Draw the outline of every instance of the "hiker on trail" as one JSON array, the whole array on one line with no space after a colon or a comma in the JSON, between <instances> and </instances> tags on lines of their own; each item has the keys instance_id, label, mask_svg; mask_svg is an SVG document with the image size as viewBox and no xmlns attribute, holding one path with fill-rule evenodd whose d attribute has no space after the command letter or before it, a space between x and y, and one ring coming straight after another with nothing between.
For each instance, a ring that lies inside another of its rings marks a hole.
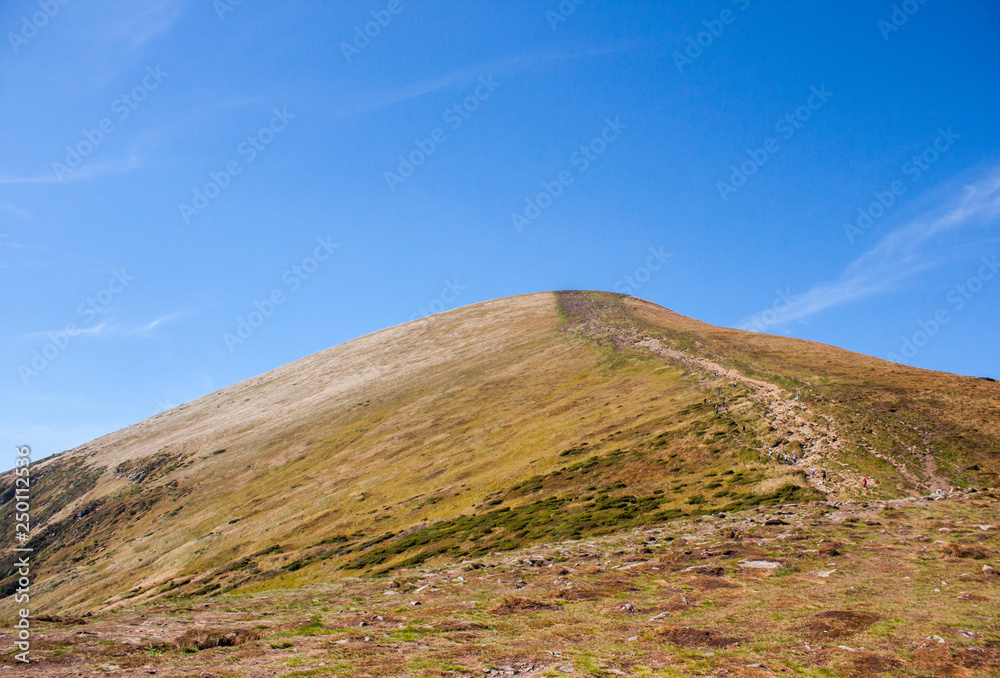
<instances>
[{"instance_id":1,"label":"hiker on trail","mask_svg":"<svg viewBox=\"0 0 1000 678\"><path fill-rule=\"evenodd\" d=\"M867 479L868 478L864 477L862 479L862 484L863 488L866 488L867 484Z\"/></svg>"},{"instance_id":2,"label":"hiker on trail","mask_svg":"<svg viewBox=\"0 0 1000 678\"><path fill-rule=\"evenodd\" d=\"M825 469L823 470L821 470L821 477L823 482L825 482L826 478L826 473Z\"/></svg>"},{"instance_id":3,"label":"hiker on trail","mask_svg":"<svg viewBox=\"0 0 1000 678\"><path fill-rule=\"evenodd\" d=\"M793 463L797 463L798 458L797 453L795 454L793 454Z\"/></svg>"}]
</instances>

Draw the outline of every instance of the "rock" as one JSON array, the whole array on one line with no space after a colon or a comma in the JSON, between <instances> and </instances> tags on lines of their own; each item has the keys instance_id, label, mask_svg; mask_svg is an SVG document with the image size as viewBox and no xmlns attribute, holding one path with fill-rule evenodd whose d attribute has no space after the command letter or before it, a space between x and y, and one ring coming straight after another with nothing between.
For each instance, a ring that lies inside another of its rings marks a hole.
<instances>
[{"instance_id":1,"label":"rock","mask_svg":"<svg viewBox=\"0 0 1000 678\"><path fill-rule=\"evenodd\" d=\"M765 561L743 561L738 564L741 567L757 569L775 569L781 566L779 562Z\"/></svg>"}]
</instances>

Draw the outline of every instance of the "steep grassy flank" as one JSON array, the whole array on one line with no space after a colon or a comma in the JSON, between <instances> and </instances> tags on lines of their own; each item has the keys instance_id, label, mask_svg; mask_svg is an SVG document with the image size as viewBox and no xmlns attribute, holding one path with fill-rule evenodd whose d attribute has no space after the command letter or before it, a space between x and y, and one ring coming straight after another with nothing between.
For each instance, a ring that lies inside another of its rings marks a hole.
<instances>
[{"instance_id":1,"label":"steep grassy flank","mask_svg":"<svg viewBox=\"0 0 1000 678\"><path fill-rule=\"evenodd\" d=\"M925 375L818 345L713 328L631 298L597 292L528 295L480 304L368 335L233 386L35 465L33 602L49 610L76 613L180 596L295 586L361 573L382 573L417 564L473 559L528 544L596 535L681 517L822 498L824 492L855 493L856 469L879 482L864 491L875 497L902 493L918 483L860 445L870 438L886 453L896 453L894 418L874 418L864 427L846 419L852 405L831 401L833 393L880 393L847 366L904 372L915 385ZM832 418L860 443L832 449L837 461L826 486L805 477L809 462L833 460L781 428L750 380L733 386L694 364L633 345L642 336L745 371L756 379L802 389L818 411L803 410L795 417ZM935 453L933 475L972 473L980 480L995 471L993 424L966 424L953 411L938 416L927 393L907 422L930 422L954 435L977 436L983 447ZM958 385L942 392L964 403L959 410L993 412L997 401L989 391L967 390L962 379L943 375ZM0 538L10 540L10 473L0 478ZM10 557L0 563L0 586L9 594L13 574ZM768 453L811 455L795 467L777 463ZM2 611L10 615L13 600L5 598Z\"/></svg>"},{"instance_id":2,"label":"steep grassy flank","mask_svg":"<svg viewBox=\"0 0 1000 678\"><path fill-rule=\"evenodd\" d=\"M873 465L872 451L885 455L905 467L911 476L900 489L912 489L914 478L927 481L936 476L947 483L964 487L1000 485L1000 382L912 368L816 343L714 327L682 316L637 298L598 292L561 292L561 302L578 331L603 343L633 354L637 349L623 345L622 337L639 334L656 338L677 350L709 359L746 376L770 382L798 395L801 402L816 414L833 418L841 435L851 444L841 459L876 477L887 470Z\"/></svg>"}]
</instances>

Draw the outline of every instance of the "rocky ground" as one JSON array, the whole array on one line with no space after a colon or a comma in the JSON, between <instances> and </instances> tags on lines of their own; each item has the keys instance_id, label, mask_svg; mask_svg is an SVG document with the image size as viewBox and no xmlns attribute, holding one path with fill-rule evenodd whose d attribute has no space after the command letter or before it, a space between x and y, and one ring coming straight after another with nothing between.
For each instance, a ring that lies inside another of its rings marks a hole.
<instances>
[{"instance_id":1,"label":"rocky ground","mask_svg":"<svg viewBox=\"0 0 1000 678\"><path fill-rule=\"evenodd\" d=\"M389 576L345 579L306 588L178 599L169 603L86 617L51 617L35 609L30 666L15 661L13 648L0 657L0 676L742 676L1000 676L999 493L995 490L897 501L800 504L682 520L587 540L547 544L447 566L397 570ZM14 636L9 627L0 634L0 647L12 648Z\"/></svg>"}]
</instances>

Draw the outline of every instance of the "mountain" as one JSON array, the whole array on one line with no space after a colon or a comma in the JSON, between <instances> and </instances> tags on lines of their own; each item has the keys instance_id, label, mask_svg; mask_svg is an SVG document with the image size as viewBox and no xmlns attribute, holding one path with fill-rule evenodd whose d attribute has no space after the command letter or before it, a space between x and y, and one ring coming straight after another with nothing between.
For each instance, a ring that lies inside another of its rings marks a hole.
<instances>
[{"instance_id":1,"label":"mountain","mask_svg":"<svg viewBox=\"0 0 1000 678\"><path fill-rule=\"evenodd\" d=\"M235 385L32 465L33 606L67 614L97 613L175 597L284 588L435 563L466 561L527 545L590 537L680 519L769 505L907 497L956 488L996 486L1000 469L1000 386L995 381L910 368L816 343L714 327L629 296L574 291L526 295L477 304L361 337ZM0 475L0 529L5 543L14 543L14 474ZM5 553L0 567L3 613L13 615L14 558Z\"/></svg>"}]
</instances>

